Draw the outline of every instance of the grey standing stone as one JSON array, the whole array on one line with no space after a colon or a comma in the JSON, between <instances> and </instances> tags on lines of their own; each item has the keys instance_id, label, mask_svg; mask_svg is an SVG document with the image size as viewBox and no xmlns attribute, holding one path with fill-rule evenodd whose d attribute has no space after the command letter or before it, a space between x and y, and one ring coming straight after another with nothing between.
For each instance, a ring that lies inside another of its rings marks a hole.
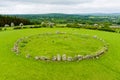
<instances>
[{"instance_id":1,"label":"grey standing stone","mask_svg":"<svg viewBox=\"0 0 120 80\"><path fill-rule=\"evenodd\" d=\"M60 54L57 54L57 61L61 61L61 57Z\"/></svg>"},{"instance_id":2,"label":"grey standing stone","mask_svg":"<svg viewBox=\"0 0 120 80\"><path fill-rule=\"evenodd\" d=\"M67 60L66 54L63 54L62 56L62 60L65 61Z\"/></svg>"}]
</instances>

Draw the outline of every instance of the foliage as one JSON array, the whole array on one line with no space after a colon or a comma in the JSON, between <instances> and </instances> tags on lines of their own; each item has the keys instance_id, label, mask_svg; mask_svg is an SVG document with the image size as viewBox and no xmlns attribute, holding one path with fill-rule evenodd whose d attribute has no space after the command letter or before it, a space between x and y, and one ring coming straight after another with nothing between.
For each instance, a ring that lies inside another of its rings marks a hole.
<instances>
[{"instance_id":1,"label":"foliage","mask_svg":"<svg viewBox=\"0 0 120 80\"><path fill-rule=\"evenodd\" d=\"M20 25L18 24L22 23L26 25L31 24L31 22L29 20L22 18L13 17L9 16L1 16L0 14L0 27L4 27L5 24L11 25L11 23L15 25Z\"/></svg>"}]
</instances>

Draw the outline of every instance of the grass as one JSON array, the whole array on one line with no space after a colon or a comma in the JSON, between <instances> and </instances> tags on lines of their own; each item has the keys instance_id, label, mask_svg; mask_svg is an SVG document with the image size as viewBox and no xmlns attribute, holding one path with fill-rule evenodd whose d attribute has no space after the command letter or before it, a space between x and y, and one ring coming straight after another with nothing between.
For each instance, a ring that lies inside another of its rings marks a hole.
<instances>
[{"instance_id":1,"label":"grass","mask_svg":"<svg viewBox=\"0 0 120 80\"><path fill-rule=\"evenodd\" d=\"M46 56L52 58L52 56L54 56L58 54L62 55L65 54L68 56L70 56L74 57L74 56L79 54L80 55L96 54L94 53L98 51L105 45L102 42L102 41L96 39L91 36L76 34L69 34L71 33L61 34L51 33L49 34L41 34L32 36L28 38L26 38L22 41L19 44L19 46L20 54L26 56L28 54L32 55L33 57L38 56Z\"/></svg>"},{"instance_id":2,"label":"grass","mask_svg":"<svg viewBox=\"0 0 120 80\"><path fill-rule=\"evenodd\" d=\"M120 38L120 34L107 32L99 31L88 30L84 29L80 29L56 28L51 29L49 28L43 29L45 28L42 28L38 29L26 29L20 30L4 31L0 32L0 80L120 80L120 63L119 65L120 57L120 44L119 46ZM57 31L61 31L69 33L86 34L92 35L90 36L96 35L102 38L109 43L109 51L100 58L96 60L86 60L79 62L61 62L57 63L53 62L41 62L27 59L24 57L14 54L11 50L16 40L20 39L19 38L31 35L34 35L42 33L51 32L55 32Z\"/></svg>"}]
</instances>

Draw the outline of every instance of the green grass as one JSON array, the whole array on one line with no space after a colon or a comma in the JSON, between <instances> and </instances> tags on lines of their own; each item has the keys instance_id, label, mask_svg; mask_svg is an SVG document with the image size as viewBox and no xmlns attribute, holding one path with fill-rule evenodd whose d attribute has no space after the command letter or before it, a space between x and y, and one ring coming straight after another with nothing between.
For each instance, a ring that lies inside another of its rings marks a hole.
<instances>
[{"instance_id":1,"label":"green grass","mask_svg":"<svg viewBox=\"0 0 120 80\"><path fill-rule=\"evenodd\" d=\"M70 33L62 34L51 33L49 34L42 34L36 35L26 38L22 41L19 44L19 46L20 54L26 56L28 54L32 55L33 57L38 56L46 56L52 58L52 56L54 56L58 54L62 55L65 54L68 56L70 56L74 57L74 56L79 54L80 55L96 54L94 53L98 51L104 46L104 42L103 44L102 41L96 39L91 36L76 34L72 33L71 35Z\"/></svg>"},{"instance_id":2,"label":"green grass","mask_svg":"<svg viewBox=\"0 0 120 80\"><path fill-rule=\"evenodd\" d=\"M82 29L74 29L62 28L64 29L59 28L55 28L51 29L47 28L46 29L42 28L38 29L26 29L20 30L4 31L0 32L0 80L120 80L120 44L119 46L120 40L120 34L107 32L99 31L88 30ZM92 35L90 36L96 35L102 38L109 43L109 51L100 58L96 60L86 60L79 62L41 62L29 59L26 59L26 58L19 55L17 55L13 52L10 50L12 49L15 42L17 40L22 37L28 36L30 35L34 35L42 33L51 32L55 32L57 31L61 31L71 33L83 34L87 34Z\"/></svg>"}]
</instances>

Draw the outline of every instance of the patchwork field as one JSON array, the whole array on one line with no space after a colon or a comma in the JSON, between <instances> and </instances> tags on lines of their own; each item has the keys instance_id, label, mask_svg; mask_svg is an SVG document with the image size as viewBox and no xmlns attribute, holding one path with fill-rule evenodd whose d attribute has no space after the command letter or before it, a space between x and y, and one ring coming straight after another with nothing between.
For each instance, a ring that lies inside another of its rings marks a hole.
<instances>
[{"instance_id":1,"label":"patchwork field","mask_svg":"<svg viewBox=\"0 0 120 80\"><path fill-rule=\"evenodd\" d=\"M0 34L0 80L74 80L120 80L120 63L119 65L120 57L120 44L119 46L120 40L120 34L107 32L90 30L82 29L61 28L41 28L39 29L25 29L17 30L1 31ZM57 54L57 53L62 54L64 52L69 55L74 56L72 55L75 51L75 53L79 52L83 55L88 53L93 50L93 52L103 46L104 45L100 42L91 38L86 39L81 42L82 39L77 36L80 35L85 34L90 36L94 36L95 35L103 39L109 44L108 51L99 58L97 59L84 60L79 62L56 62L36 61L32 59L26 59L25 55L29 53L33 55L47 55L51 56ZM41 34L45 34L48 33L55 33L55 35L53 35L49 37L45 35L39 36L41 39L36 38L34 39L31 38L32 41L28 42L28 43L25 47L21 46L21 50L24 55L24 56L18 55L14 52L12 50L15 43L18 39L28 36ZM65 35L56 34L57 31L59 32L63 32L70 33ZM88 44L87 46L83 45L79 45L78 43L82 43L86 41L88 43L84 43L84 44ZM46 50L42 50L46 47L49 52L46 52ZM52 45L46 44L46 39L48 41L47 42L51 44ZM63 47L67 48L68 49L62 50ZM78 34L74 36L69 34ZM54 44L53 48L49 47ZM58 45L60 46L56 48L57 44ZM27 49L30 52L26 52ZM64 40L65 37L67 41ZM67 47L63 45L68 45ZM41 54L44 53L46 54Z\"/></svg>"}]
</instances>

